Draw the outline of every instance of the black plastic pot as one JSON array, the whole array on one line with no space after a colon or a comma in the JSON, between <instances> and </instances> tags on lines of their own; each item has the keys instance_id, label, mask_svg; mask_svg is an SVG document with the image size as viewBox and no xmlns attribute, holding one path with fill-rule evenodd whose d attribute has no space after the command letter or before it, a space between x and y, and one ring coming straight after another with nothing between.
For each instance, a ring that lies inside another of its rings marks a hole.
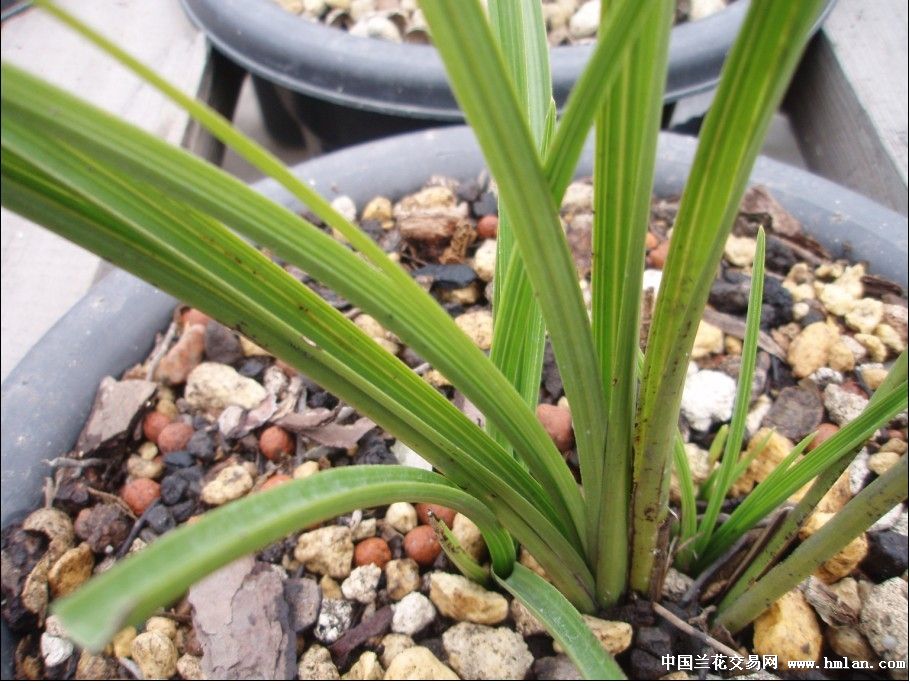
<instances>
[{"instance_id":1,"label":"black plastic pot","mask_svg":"<svg viewBox=\"0 0 910 684\"><path fill-rule=\"evenodd\" d=\"M2 388L2 527L42 504L42 483L49 472L44 462L71 448L87 417L100 379L106 375L117 375L147 355L156 332L166 327L176 300L118 270L98 284L44 336L13 371ZM756 165L752 181L766 185L781 202L800 219L809 231L836 254L848 254L868 260L871 270L907 287L908 219L831 182L763 157ZM349 195L360 206L376 195L395 197L417 190L432 174L442 173L461 179L475 178L484 165L471 132L463 126L415 133L347 149L303 164L294 171L326 196ZM683 136L662 134L655 192L664 196L680 193L694 153L694 140ZM288 206L300 208L294 199L270 180L255 185L256 189ZM12 673L12 643L5 622L2 627L2 677L9 678ZM590 174L592 160L590 147L580 162L579 175Z\"/></svg>"},{"instance_id":2,"label":"black plastic pot","mask_svg":"<svg viewBox=\"0 0 910 684\"><path fill-rule=\"evenodd\" d=\"M325 150L397 133L465 121L450 90L442 63L432 46L394 43L352 36L345 31L311 22L282 10L273 0L180 0L191 20L205 32L215 48L252 74L267 129L278 140L290 144L299 142L299 121L319 137ZM684 97L711 89L717 83L721 66L745 16L749 0L738 0L722 11L703 20L677 25L672 32L665 102L672 103ZM592 45L558 47L551 50L554 96L560 108L591 53Z\"/></svg>"}]
</instances>

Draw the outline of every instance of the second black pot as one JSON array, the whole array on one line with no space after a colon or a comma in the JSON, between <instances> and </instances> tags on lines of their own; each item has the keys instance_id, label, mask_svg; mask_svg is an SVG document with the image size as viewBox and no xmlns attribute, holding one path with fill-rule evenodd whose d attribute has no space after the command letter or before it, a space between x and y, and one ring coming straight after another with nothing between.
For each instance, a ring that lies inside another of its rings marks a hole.
<instances>
[{"instance_id":1,"label":"second black pot","mask_svg":"<svg viewBox=\"0 0 910 684\"><path fill-rule=\"evenodd\" d=\"M326 150L398 133L465 121L450 89L445 70L433 46L405 44L352 36L345 31L308 21L283 10L272 0L180 0L191 20L202 29L217 50L252 74L267 129L278 141L288 144L300 143L300 122L317 135ZM702 20L680 24L672 29L665 103L711 89L717 83L724 60L745 17L750 0L738 0L725 9ZM556 47L550 51L554 97L560 109L593 50L592 45Z\"/></svg>"}]
</instances>

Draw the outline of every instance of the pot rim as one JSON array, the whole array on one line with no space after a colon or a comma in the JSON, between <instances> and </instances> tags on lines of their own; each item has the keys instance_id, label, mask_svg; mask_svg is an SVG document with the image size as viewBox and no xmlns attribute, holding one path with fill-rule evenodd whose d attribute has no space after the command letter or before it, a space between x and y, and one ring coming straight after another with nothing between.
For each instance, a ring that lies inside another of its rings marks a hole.
<instances>
[{"instance_id":1,"label":"pot rim","mask_svg":"<svg viewBox=\"0 0 910 684\"><path fill-rule=\"evenodd\" d=\"M352 36L347 32L286 12L272 0L180 0L189 19L204 32L217 50L251 73L297 93L355 109L410 118L461 123L464 118L448 86L448 78L433 46L390 42L377 39ZM710 90L718 83L721 67L747 11L750 0L737 0L725 9L703 19L676 25L671 32L665 104ZM593 45L558 46L550 50L555 100L562 107L576 78L589 59ZM835 2L830 0L812 32L818 29Z\"/></svg>"},{"instance_id":2,"label":"pot rim","mask_svg":"<svg viewBox=\"0 0 910 684\"><path fill-rule=\"evenodd\" d=\"M100 378L118 374L146 356L155 334L166 327L177 300L119 269L97 284L37 342L2 384L0 451L2 462L2 527L41 504L40 488L49 469L42 461L71 449L90 411ZM462 126L427 130L358 145L308 161L295 168L296 175L330 198L345 192L360 206L378 194L397 197L417 189L432 175L444 169L447 175L463 180L476 178L485 165L470 129ZM758 159L749 182L765 184L776 198L805 224L805 228L837 255L855 253L864 256L873 270L907 288L908 219L858 194L812 174L763 157ZM666 196L680 193L696 148L696 139L661 132L654 194ZM253 185L258 191L289 207L300 208L296 200L270 179ZM5 622L2 626L2 677L11 678L13 642ZM589 143L581 157L577 177L591 174L593 149Z\"/></svg>"}]
</instances>

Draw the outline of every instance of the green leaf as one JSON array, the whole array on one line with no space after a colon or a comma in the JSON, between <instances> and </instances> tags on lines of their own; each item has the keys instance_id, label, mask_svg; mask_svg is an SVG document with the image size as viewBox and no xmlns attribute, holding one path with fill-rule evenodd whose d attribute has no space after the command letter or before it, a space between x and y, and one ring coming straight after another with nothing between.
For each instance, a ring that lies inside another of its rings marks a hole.
<instances>
[{"instance_id":1,"label":"green leaf","mask_svg":"<svg viewBox=\"0 0 910 684\"><path fill-rule=\"evenodd\" d=\"M494 318L494 332L490 358L509 380L532 409L538 402L545 339L545 332L542 314L533 294L521 257L515 251L511 225L507 212L500 207L493 308ZM554 122L548 117L552 100L548 47L540 3L535 0L493 0L489 6L491 24L504 56L519 99L523 106L532 135L541 152L546 148ZM505 436L491 424L489 432L501 443L505 442Z\"/></svg>"},{"instance_id":2,"label":"green leaf","mask_svg":"<svg viewBox=\"0 0 910 684\"><path fill-rule=\"evenodd\" d=\"M695 536L697 528L697 511L695 489L689 464L682 438L678 436L674 441L674 463L679 484L681 508L679 539L679 544L684 554L689 547L687 543Z\"/></svg>"},{"instance_id":3,"label":"green leaf","mask_svg":"<svg viewBox=\"0 0 910 684\"><path fill-rule=\"evenodd\" d=\"M641 36L623 56L621 70L601 111L597 114L595 134L593 255L591 277L593 338L601 369L607 424L604 473L600 483L601 519L595 530L592 555L598 559L596 578L600 601L612 605L624 593L628 569L628 524L632 459L632 438L637 387L641 295L655 159L666 74L667 48L674 7L672 0L660 0L647 15ZM603 2L601 32L607 31L613 15L624 10L621 2Z\"/></svg>"},{"instance_id":4,"label":"green leaf","mask_svg":"<svg viewBox=\"0 0 910 684\"><path fill-rule=\"evenodd\" d=\"M118 141L109 140L105 134L125 128L114 117L107 117L105 124L88 143L97 146L96 153L112 155L111 162L135 171L131 164L151 161L147 151L157 143L158 161L167 158L175 162L168 169L151 163L138 173L161 172L156 182L176 197L201 204L203 210L300 267L379 320L453 382L504 435L550 495L553 507L559 511L558 527L573 544L580 538L576 530L582 520L582 501L569 470L532 411L527 408L520 395L452 321L451 317L365 234L338 214L324 198L295 176L275 156L233 128L229 122L202 103L194 101L116 45L47 0L39 4L190 113L202 125L251 164L279 182L327 224L341 233L372 265L373 269L298 216L261 198L233 178L215 170L181 150L175 150L134 129ZM33 111L33 116L55 122L55 107ZM389 279L387 283L364 277L377 270ZM78 124L68 130L71 137L81 136L83 130ZM76 100L58 91L57 102ZM204 184L221 188L225 194L220 195Z\"/></svg>"},{"instance_id":5,"label":"green leaf","mask_svg":"<svg viewBox=\"0 0 910 684\"><path fill-rule=\"evenodd\" d=\"M295 480L261 493L250 495L209 512L192 525L183 526L164 535L144 550L121 561L104 573L95 577L76 592L54 603L51 610L62 619L68 635L79 644L96 651L104 647L121 626L142 621L155 610L175 600L192 584L223 565L300 529L326 520L356 508L372 507L407 499L439 504L458 510L472 519L480 528L497 565L507 567L515 555L511 539L483 504L455 487L440 475L400 466L351 466L321 472L305 480Z\"/></svg>"},{"instance_id":6,"label":"green leaf","mask_svg":"<svg viewBox=\"0 0 910 684\"><path fill-rule=\"evenodd\" d=\"M82 157L62 140L46 140L32 128L17 124L8 105L3 118L3 204L45 225L167 289L171 293L218 316L224 323L245 333L390 430L465 487L474 488L509 525L516 537L547 567L556 584L581 606L590 606L593 581L578 554L544 516L547 500L516 462L503 453L495 459L496 445L487 439L487 447L478 452L464 450L462 446L483 433L404 366L364 337L357 345L350 342L363 334L354 327L336 327L314 317L320 311L339 323L337 312L274 264L220 226L146 187L136 188L87 157ZM66 183L38 174L7 147L16 142L72 181L106 199L131 221L126 221L97 204L63 191ZM442 428L447 414L462 422L452 441L434 428L437 418ZM315 338L356 366L353 370L313 344ZM531 497L545 504L539 511L519 491L529 488ZM512 469L501 476L489 468ZM396 390L402 393L391 397L387 392ZM322 327L306 327L314 321Z\"/></svg>"},{"instance_id":7,"label":"green leaf","mask_svg":"<svg viewBox=\"0 0 910 684\"><path fill-rule=\"evenodd\" d=\"M660 547L660 532L666 520L668 466L686 371L697 327L748 177L772 117L786 89L813 25L824 5L824 0L770 0L751 4L742 29L724 65L718 89L700 135L699 145L674 225L669 253L651 324L638 407L633 492L631 588L644 594L656 590L652 583L661 574L654 572L655 548Z\"/></svg>"},{"instance_id":8,"label":"green leaf","mask_svg":"<svg viewBox=\"0 0 910 684\"><path fill-rule=\"evenodd\" d=\"M495 576L499 584L519 600L544 626L550 634L561 646L579 670L583 678L593 680L626 680L625 675L614 660L587 626L578 612L555 588L533 572L517 563L508 577Z\"/></svg>"},{"instance_id":9,"label":"green leaf","mask_svg":"<svg viewBox=\"0 0 910 684\"><path fill-rule=\"evenodd\" d=\"M864 489L828 522L804 541L799 546L788 558L769 571L764 577L718 614L715 622L735 634L747 626L784 594L795 587L806 577L813 573L819 566L837 553L889 510L908 497L908 457L906 453L894 466Z\"/></svg>"},{"instance_id":10,"label":"green leaf","mask_svg":"<svg viewBox=\"0 0 910 684\"><path fill-rule=\"evenodd\" d=\"M734 481L737 463L740 455L751 398L760 329L764 280L765 234L763 228L759 228L754 259L746 322L746 331L742 349L739 374L732 418L716 483L711 493L699 529L699 535L694 548L695 557L701 556L710 544L717 519L727 494Z\"/></svg>"},{"instance_id":11,"label":"green leaf","mask_svg":"<svg viewBox=\"0 0 910 684\"><path fill-rule=\"evenodd\" d=\"M716 531L711 548L707 552L702 563L707 564L717 557L737 539L814 478L819 475L849 452L860 447L877 429L906 407L908 387L906 373L903 380L892 389L881 395L881 399L870 403L860 415L794 465L776 468L764 481L759 484ZM810 438L805 438L800 446L807 444Z\"/></svg>"},{"instance_id":12,"label":"green leaf","mask_svg":"<svg viewBox=\"0 0 910 684\"><path fill-rule=\"evenodd\" d=\"M437 0L422 0L421 5L434 37L435 45L446 66L453 90L476 134L500 193L500 199L512 223L518 247L535 294L543 312L572 412L583 485L597 490L603 465L605 431L603 423L604 407L599 368L574 264L548 182L541 169L538 155L512 86L482 10L476 0L454 3ZM585 496L587 521L575 517L576 528L595 527L599 518L600 496Z\"/></svg>"},{"instance_id":13,"label":"green leaf","mask_svg":"<svg viewBox=\"0 0 910 684\"><path fill-rule=\"evenodd\" d=\"M3 103L10 116L18 111L47 135L54 135L72 145L77 145L92 157L153 184L166 193L223 222L301 268L374 316L460 387L489 420L498 424L550 496L538 502L569 541L577 541L573 520L580 516L581 500L569 469L532 411L488 359L456 326L449 315L411 280L407 288L389 280L349 250L289 210L270 201L223 172L126 124L12 67L4 65Z\"/></svg>"},{"instance_id":14,"label":"green leaf","mask_svg":"<svg viewBox=\"0 0 910 684\"><path fill-rule=\"evenodd\" d=\"M491 577L490 571L476 562L464 548L444 521L430 512L430 517L432 526L443 551L447 557L463 576L474 582L483 586L489 584Z\"/></svg>"}]
</instances>

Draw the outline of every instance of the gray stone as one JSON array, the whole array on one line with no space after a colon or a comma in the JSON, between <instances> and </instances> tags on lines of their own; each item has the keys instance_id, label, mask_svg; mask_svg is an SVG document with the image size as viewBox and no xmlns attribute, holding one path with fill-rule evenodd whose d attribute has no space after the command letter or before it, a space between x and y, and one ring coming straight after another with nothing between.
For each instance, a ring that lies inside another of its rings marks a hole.
<instances>
[{"instance_id":1,"label":"gray stone","mask_svg":"<svg viewBox=\"0 0 910 684\"><path fill-rule=\"evenodd\" d=\"M320 612L314 632L314 636L323 643L333 643L338 639L351 627L353 616L353 605L347 601L340 599L323 599Z\"/></svg>"},{"instance_id":2,"label":"gray stone","mask_svg":"<svg viewBox=\"0 0 910 684\"><path fill-rule=\"evenodd\" d=\"M291 621L296 632L301 632L315 623L318 617L322 598L321 589L315 580L308 578L291 578L286 581L284 592L290 608Z\"/></svg>"},{"instance_id":3,"label":"gray stone","mask_svg":"<svg viewBox=\"0 0 910 684\"><path fill-rule=\"evenodd\" d=\"M423 630L432 623L436 616L436 610L429 598L418 592L411 592L392 607L394 611L391 626L393 632L404 634L412 636Z\"/></svg>"},{"instance_id":4,"label":"gray stone","mask_svg":"<svg viewBox=\"0 0 910 684\"><path fill-rule=\"evenodd\" d=\"M364 604L372 603L376 599L378 585L383 572L376 564L370 564L357 567L352 570L350 574L341 584L341 589L345 598Z\"/></svg>"},{"instance_id":5,"label":"gray stone","mask_svg":"<svg viewBox=\"0 0 910 684\"><path fill-rule=\"evenodd\" d=\"M494 628L462 621L449 629L443 635L443 646L447 654L449 663L463 679L476 680L483 679L506 680L523 680L534 659L521 636L508 628Z\"/></svg>"},{"instance_id":6,"label":"gray stone","mask_svg":"<svg viewBox=\"0 0 910 684\"><path fill-rule=\"evenodd\" d=\"M267 396L265 388L254 380L242 376L229 366L211 362L205 362L197 366L190 374L187 380L184 396L189 406L195 409L218 412L228 406L235 405L245 409L252 409L259 405Z\"/></svg>"},{"instance_id":7,"label":"gray stone","mask_svg":"<svg viewBox=\"0 0 910 684\"><path fill-rule=\"evenodd\" d=\"M858 416L868 406L868 399L843 389L840 385L829 384L824 391L824 401L825 407L832 420L839 426L843 426Z\"/></svg>"},{"instance_id":8,"label":"gray stone","mask_svg":"<svg viewBox=\"0 0 910 684\"><path fill-rule=\"evenodd\" d=\"M892 578L874 587L864 602L861 615L861 628L873 649L885 660L901 661L905 662L905 667L891 671L892 677L900 679L907 679L908 673L906 666L908 658L908 615L907 611L908 597L908 586L906 581L900 578Z\"/></svg>"},{"instance_id":9,"label":"gray stone","mask_svg":"<svg viewBox=\"0 0 910 684\"><path fill-rule=\"evenodd\" d=\"M682 397L681 411L692 428L698 431L707 431L714 422L724 422L730 420L736 391L736 383L731 377L724 373L712 370L702 370L690 374L686 379Z\"/></svg>"},{"instance_id":10,"label":"gray stone","mask_svg":"<svg viewBox=\"0 0 910 684\"><path fill-rule=\"evenodd\" d=\"M581 673L566 655L558 655L556 656L546 656L535 661L533 668L533 672L537 680L542 681L577 681L582 679Z\"/></svg>"}]
</instances>

